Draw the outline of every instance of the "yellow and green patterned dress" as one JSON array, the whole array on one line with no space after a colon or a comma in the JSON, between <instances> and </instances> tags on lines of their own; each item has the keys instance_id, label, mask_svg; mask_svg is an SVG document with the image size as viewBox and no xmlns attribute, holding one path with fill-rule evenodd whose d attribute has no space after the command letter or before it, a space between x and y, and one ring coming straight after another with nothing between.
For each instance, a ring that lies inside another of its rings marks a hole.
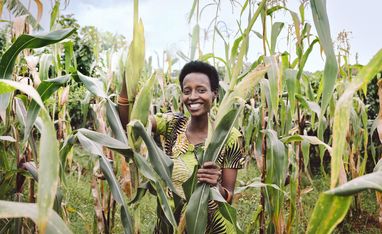
<instances>
[{"instance_id":1,"label":"yellow and green patterned dress","mask_svg":"<svg viewBox=\"0 0 382 234\"><path fill-rule=\"evenodd\" d=\"M204 150L204 145L202 144L194 145L189 142L185 133L189 122L187 117L180 113L169 113L163 114L162 113L155 115L156 125L156 134L160 135L163 149L168 156L173 160L174 164L172 175L172 180L176 189L178 194L185 200L184 190L183 192L182 184L189 179L193 172L194 168L197 163L196 150ZM231 132L226 145L220 153L216 162L220 168L242 168L243 158L241 149L241 134L235 127ZM217 204L213 201L209 201L207 233L235 233L233 225L221 215L217 208Z\"/></svg>"}]
</instances>

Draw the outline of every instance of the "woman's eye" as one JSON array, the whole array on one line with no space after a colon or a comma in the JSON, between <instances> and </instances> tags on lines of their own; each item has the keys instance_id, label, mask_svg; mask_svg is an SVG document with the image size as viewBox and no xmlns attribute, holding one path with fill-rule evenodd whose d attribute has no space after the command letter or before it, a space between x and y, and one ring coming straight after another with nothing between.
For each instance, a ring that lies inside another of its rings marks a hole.
<instances>
[{"instance_id":1,"label":"woman's eye","mask_svg":"<svg viewBox=\"0 0 382 234\"><path fill-rule=\"evenodd\" d=\"M198 92L201 93L205 93L206 91L206 89L198 89Z\"/></svg>"},{"instance_id":2,"label":"woman's eye","mask_svg":"<svg viewBox=\"0 0 382 234\"><path fill-rule=\"evenodd\" d=\"M183 90L183 94L188 95L190 94L190 90Z\"/></svg>"}]
</instances>

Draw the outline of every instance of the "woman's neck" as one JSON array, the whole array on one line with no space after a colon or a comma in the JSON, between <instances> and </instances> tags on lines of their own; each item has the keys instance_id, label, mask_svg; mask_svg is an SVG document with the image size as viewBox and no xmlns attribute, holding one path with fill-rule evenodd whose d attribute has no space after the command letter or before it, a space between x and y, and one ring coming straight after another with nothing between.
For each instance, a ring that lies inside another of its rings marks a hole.
<instances>
[{"instance_id":1,"label":"woman's neck","mask_svg":"<svg viewBox=\"0 0 382 234\"><path fill-rule=\"evenodd\" d=\"M208 124L209 120L208 119L208 115L202 115L204 116L192 117L191 117L189 125L188 125L186 133L190 143L195 144L203 143L207 137L208 133Z\"/></svg>"},{"instance_id":2,"label":"woman's neck","mask_svg":"<svg viewBox=\"0 0 382 234\"><path fill-rule=\"evenodd\" d=\"M194 117L191 116L190 123L188 127L189 129L189 131L196 132L208 132L208 116L207 114L205 115Z\"/></svg>"}]
</instances>

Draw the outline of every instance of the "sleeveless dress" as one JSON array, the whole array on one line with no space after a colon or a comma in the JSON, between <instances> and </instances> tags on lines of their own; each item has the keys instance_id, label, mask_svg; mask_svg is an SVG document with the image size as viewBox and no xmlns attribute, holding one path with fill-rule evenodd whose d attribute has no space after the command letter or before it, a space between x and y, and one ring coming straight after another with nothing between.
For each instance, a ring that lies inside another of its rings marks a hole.
<instances>
[{"instance_id":1,"label":"sleeveless dress","mask_svg":"<svg viewBox=\"0 0 382 234\"><path fill-rule=\"evenodd\" d=\"M196 151L204 150L204 144L193 145L188 140L186 134L186 130L190 119L180 113L160 113L155 115L156 125L156 134L159 134L162 147L166 154L171 158L174 163L172 175L172 180L177 192L185 202L185 197L182 184L189 179L192 174L197 161ZM227 141L226 145L219 154L216 163L220 168L234 168L238 169L242 168L244 158L242 157L241 136L240 132L237 129L233 128ZM206 233L236 233L233 225L221 215L218 209L218 204L214 201L209 201L208 218ZM183 206L180 216L184 213L185 210ZM164 231L159 231L157 228L157 233L163 233ZM179 221L180 217L174 217Z\"/></svg>"}]
</instances>

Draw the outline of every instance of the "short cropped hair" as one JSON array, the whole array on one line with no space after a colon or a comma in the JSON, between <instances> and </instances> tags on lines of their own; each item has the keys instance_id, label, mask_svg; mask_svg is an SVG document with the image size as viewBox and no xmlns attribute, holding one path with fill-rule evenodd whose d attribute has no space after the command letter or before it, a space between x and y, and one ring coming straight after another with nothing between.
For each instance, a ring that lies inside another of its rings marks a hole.
<instances>
[{"instance_id":1,"label":"short cropped hair","mask_svg":"<svg viewBox=\"0 0 382 234\"><path fill-rule=\"evenodd\" d=\"M210 82L211 90L217 92L219 88L219 78L218 73L215 67L207 63L200 61L191 61L184 65L179 75L179 81L181 88L182 91L183 89L183 81L185 77L186 76L191 73L200 73L204 74L208 77Z\"/></svg>"}]
</instances>

